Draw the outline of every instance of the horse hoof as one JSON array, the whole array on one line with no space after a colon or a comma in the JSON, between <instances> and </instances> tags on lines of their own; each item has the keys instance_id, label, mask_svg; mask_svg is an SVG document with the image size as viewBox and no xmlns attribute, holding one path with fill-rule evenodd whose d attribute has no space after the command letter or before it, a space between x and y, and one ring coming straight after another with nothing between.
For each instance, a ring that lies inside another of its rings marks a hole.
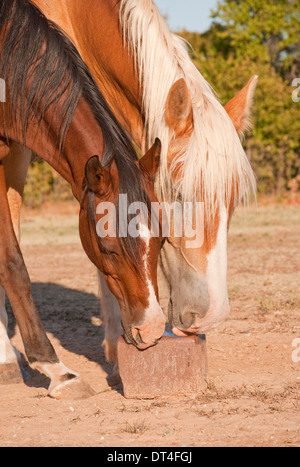
<instances>
[{"instance_id":1,"label":"horse hoof","mask_svg":"<svg viewBox=\"0 0 300 467\"><path fill-rule=\"evenodd\" d=\"M0 385L18 384L23 383L24 383L25 374L26 372L20 366L17 361L12 362L3 364L0 364ZM23 370L24 372L24 378L23 375ZM28 379L27 376L26 379Z\"/></svg>"},{"instance_id":2,"label":"horse hoof","mask_svg":"<svg viewBox=\"0 0 300 467\"><path fill-rule=\"evenodd\" d=\"M92 397L96 395L96 393L89 384L88 384L79 377L66 381L54 387L48 394L52 398L59 400L79 400L86 399Z\"/></svg>"},{"instance_id":3,"label":"horse hoof","mask_svg":"<svg viewBox=\"0 0 300 467\"><path fill-rule=\"evenodd\" d=\"M122 383L119 373L113 373L107 377L107 382L110 387L113 387L118 386Z\"/></svg>"}]
</instances>

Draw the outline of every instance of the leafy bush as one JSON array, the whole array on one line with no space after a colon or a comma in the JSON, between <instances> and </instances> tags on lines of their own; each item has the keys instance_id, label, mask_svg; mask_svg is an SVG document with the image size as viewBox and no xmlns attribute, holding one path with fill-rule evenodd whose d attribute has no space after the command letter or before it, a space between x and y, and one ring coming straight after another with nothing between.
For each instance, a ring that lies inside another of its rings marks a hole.
<instances>
[{"instance_id":1,"label":"leafy bush","mask_svg":"<svg viewBox=\"0 0 300 467\"><path fill-rule=\"evenodd\" d=\"M23 199L25 205L32 208L37 208L46 202L65 201L73 199L73 196L69 184L59 175L55 171L49 164L44 161L31 163L27 176Z\"/></svg>"}]
</instances>

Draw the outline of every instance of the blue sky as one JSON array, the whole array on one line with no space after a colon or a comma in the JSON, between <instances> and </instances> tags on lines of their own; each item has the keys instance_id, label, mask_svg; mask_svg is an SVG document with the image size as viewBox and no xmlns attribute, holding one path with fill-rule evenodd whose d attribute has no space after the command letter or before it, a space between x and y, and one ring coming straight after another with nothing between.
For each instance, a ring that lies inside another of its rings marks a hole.
<instances>
[{"instance_id":1,"label":"blue sky","mask_svg":"<svg viewBox=\"0 0 300 467\"><path fill-rule=\"evenodd\" d=\"M184 28L192 32L203 32L209 28L211 20L210 19L210 9L216 9L218 1L216 0L154 0L163 15L167 15L168 19L168 23L171 30L176 32L181 30Z\"/></svg>"}]
</instances>

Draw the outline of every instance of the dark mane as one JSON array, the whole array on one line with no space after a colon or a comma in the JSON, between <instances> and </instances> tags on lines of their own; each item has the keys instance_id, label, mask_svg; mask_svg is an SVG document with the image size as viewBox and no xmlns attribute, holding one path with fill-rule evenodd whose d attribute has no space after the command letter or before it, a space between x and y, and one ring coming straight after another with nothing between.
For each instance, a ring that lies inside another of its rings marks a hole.
<instances>
[{"instance_id":1,"label":"dark mane","mask_svg":"<svg viewBox=\"0 0 300 467\"><path fill-rule=\"evenodd\" d=\"M45 17L38 8L29 1L23 0L0 0L0 77L6 81L9 92L8 98L10 123L20 124L24 143L26 145L26 134L29 121L33 117L41 122L46 111L50 109L60 123L57 133L57 146L62 151L66 135L71 124L75 110L81 97L85 99L102 130L104 143L104 153L101 160L104 165L109 165L114 157L118 168L119 175L120 193L128 193L128 204L137 201L145 202L149 207L149 200L145 192L140 172L136 164L137 157L130 139L115 118L87 67L75 47L59 27ZM124 251L134 266L139 267L136 253L141 247L140 238L119 238Z\"/></svg>"}]
</instances>

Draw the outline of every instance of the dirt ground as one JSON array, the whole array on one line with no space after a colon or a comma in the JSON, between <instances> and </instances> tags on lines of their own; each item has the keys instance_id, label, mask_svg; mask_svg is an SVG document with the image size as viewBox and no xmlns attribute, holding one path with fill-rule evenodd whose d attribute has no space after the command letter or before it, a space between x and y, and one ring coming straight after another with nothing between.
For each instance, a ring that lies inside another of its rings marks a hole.
<instances>
[{"instance_id":1,"label":"dirt ground","mask_svg":"<svg viewBox=\"0 0 300 467\"><path fill-rule=\"evenodd\" d=\"M106 380L112 369L105 361L101 344L103 337L97 297L97 281L94 268L84 254L78 237L76 208L70 206L48 208L38 214L23 211L22 232L22 248L33 286L33 293L47 332L61 360L69 367L79 372L98 394L85 401L57 401L47 397L47 379L33 372L27 384L0 386L0 446L110 446L188 447L193 446L300 446L300 360L300 353L292 346L300 336L300 207L279 205L263 206L238 211L234 217L229 236L229 294L232 310L229 319L218 329L207 335L209 374L206 390L194 397L163 397L153 400L129 400L124 398L121 387L111 388ZM13 344L23 353L22 342L10 311L10 331Z\"/></svg>"}]
</instances>

